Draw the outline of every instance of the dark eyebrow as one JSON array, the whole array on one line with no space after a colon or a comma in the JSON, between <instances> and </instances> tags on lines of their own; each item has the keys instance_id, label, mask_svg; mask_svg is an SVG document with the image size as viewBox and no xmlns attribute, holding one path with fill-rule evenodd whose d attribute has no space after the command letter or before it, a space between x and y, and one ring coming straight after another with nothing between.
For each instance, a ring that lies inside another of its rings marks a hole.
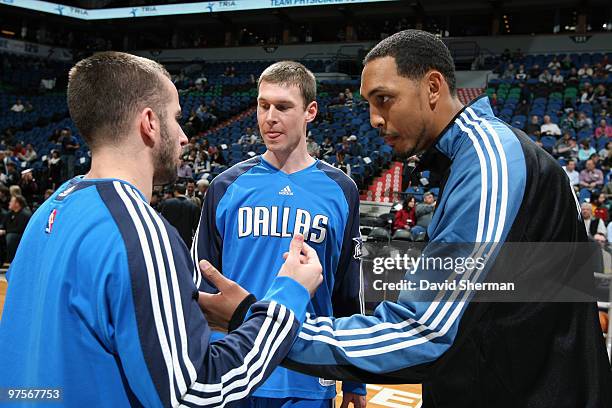
<instances>
[{"instance_id":1,"label":"dark eyebrow","mask_svg":"<svg viewBox=\"0 0 612 408\"><path fill-rule=\"evenodd\" d=\"M370 91L365 98L365 99L369 99L373 94L381 92L390 92L390 90L384 86L378 86L371 90Z\"/></svg>"}]
</instances>

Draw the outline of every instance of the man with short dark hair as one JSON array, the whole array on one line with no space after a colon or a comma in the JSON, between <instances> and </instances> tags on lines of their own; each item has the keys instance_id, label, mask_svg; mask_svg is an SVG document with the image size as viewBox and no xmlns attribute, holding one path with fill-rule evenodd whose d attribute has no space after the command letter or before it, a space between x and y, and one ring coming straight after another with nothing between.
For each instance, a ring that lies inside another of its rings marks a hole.
<instances>
[{"instance_id":1,"label":"man with short dark hair","mask_svg":"<svg viewBox=\"0 0 612 408\"><path fill-rule=\"evenodd\" d=\"M209 344L210 329L199 306L203 298L221 304L224 296L199 293L195 283L199 271L189 257L189 251L174 228L148 205L154 186L174 182L181 148L188 142L178 121L181 111L178 94L167 71L157 62L123 53L102 52L80 61L70 70L67 96L71 117L92 151L91 171L84 177L77 177L64 184L34 213L7 276L9 282L0 333L0 383L4 387L45 388L66 407L176 407L181 406L222 407L244 398L267 378L289 350L305 317L305 307L323 278L316 254L298 235L291 241L289 252L269 295L249 308L249 318L229 337ZM210 276L210 263L201 260L199 269L223 289L232 284L217 275ZM308 264L300 264L300 256L306 257Z\"/></svg>"},{"instance_id":2,"label":"man with short dark hair","mask_svg":"<svg viewBox=\"0 0 612 408\"><path fill-rule=\"evenodd\" d=\"M311 318L305 324L285 363L293 369L324 377L390 383L423 383L423 407L607 407L612 406L612 376L594 302L555 303L551 302L472 302L474 292L457 284L457 289L433 290L430 296L407 289L399 292L397 301L382 302L371 316L357 315L342 318L324 317ZM486 259L482 268L444 274L453 280L481 281L489 271L502 266L508 259L499 259L496 250L505 243L564 242L571 248L588 241L584 225L578 213L575 197L563 170L553 158L537 146L523 133L495 117L487 97L480 97L464 107L456 96L454 62L442 40L430 33L410 29L395 34L376 45L365 58L360 92L370 105L370 122L398 154L406 157L420 155L419 168L443 175L437 207L427 232L429 242L422 254L425 259L446 254L440 249L449 243L463 243L463 249L452 252L453 258L465 260L477 253ZM591 270L580 269L583 260L575 249L550 256L554 269L548 271L541 252L523 256L515 274L536 281L550 277L554 286L566 284L566 277L579 273L589 283L592 279ZM405 279L414 274L432 280L446 268L420 266L412 267ZM244 296L233 296L230 290L223 292L236 305ZM221 314L212 303L208 313Z\"/></svg>"},{"instance_id":3,"label":"man with short dark hair","mask_svg":"<svg viewBox=\"0 0 612 408\"><path fill-rule=\"evenodd\" d=\"M27 208L27 203L24 197L20 195L15 195L11 197L9 204L9 213L6 218L4 226L4 229L0 230L0 235L6 235L7 262L12 262L18 247L26 228L31 215Z\"/></svg>"},{"instance_id":4,"label":"man with short dark hair","mask_svg":"<svg viewBox=\"0 0 612 408\"><path fill-rule=\"evenodd\" d=\"M175 184L172 198L164 201L160 207L160 212L168 221L172 225L176 228L187 247L191 247L193 237L196 231L199 219L200 208L189 199L186 195L186 188L184 184Z\"/></svg>"}]
</instances>

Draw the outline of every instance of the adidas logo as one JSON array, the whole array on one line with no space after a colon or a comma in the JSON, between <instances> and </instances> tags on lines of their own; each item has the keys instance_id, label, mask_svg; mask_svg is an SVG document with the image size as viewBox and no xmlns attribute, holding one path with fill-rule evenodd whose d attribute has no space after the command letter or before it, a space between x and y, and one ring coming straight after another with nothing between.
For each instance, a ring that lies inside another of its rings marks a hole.
<instances>
[{"instance_id":1,"label":"adidas logo","mask_svg":"<svg viewBox=\"0 0 612 408\"><path fill-rule=\"evenodd\" d=\"M287 186L282 189L279 193L279 195L293 196L293 193L290 188L288 184Z\"/></svg>"}]
</instances>

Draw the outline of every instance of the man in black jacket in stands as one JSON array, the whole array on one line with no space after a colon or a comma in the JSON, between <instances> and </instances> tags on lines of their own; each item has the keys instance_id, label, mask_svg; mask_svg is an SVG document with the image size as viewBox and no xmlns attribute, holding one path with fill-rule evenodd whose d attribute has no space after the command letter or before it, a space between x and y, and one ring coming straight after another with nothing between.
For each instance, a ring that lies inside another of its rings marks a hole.
<instances>
[{"instance_id":1,"label":"man in black jacket in stands","mask_svg":"<svg viewBox=\"0 0 612 408\"><path fill-rule=\"evenodd\" d=\"M176 184L174 188L174 197L166 200L160 205L161 209L161 213L178 231L187 246L191 247L192 240L199 221L200 209L190 199L185 196L186 192L186 187L182 184Z\"/></svg>"}]
</instances>

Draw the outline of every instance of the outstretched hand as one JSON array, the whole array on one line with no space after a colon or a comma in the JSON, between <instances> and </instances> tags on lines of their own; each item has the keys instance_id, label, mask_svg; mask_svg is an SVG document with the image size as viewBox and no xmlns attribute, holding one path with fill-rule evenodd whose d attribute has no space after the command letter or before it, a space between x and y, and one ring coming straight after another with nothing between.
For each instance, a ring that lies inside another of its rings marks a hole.
<instances>
[{"instance_id":1,"label":"outstretched hand","mask_svg":"<svg viewBox=\"0 0 612 408\"><path fill-rule=\"evenodd\" d=\"M219 290L219 293L211 294L204 292L199 292L199 296L198 303L206 315L209 324L214 330L223 331L227 331L230 320L235 310L240 304L249 294L248 292L235 282L225 277L213 266L206 259L199 262L200 270L203 276Z\"/></svg>"}]
</instances>

